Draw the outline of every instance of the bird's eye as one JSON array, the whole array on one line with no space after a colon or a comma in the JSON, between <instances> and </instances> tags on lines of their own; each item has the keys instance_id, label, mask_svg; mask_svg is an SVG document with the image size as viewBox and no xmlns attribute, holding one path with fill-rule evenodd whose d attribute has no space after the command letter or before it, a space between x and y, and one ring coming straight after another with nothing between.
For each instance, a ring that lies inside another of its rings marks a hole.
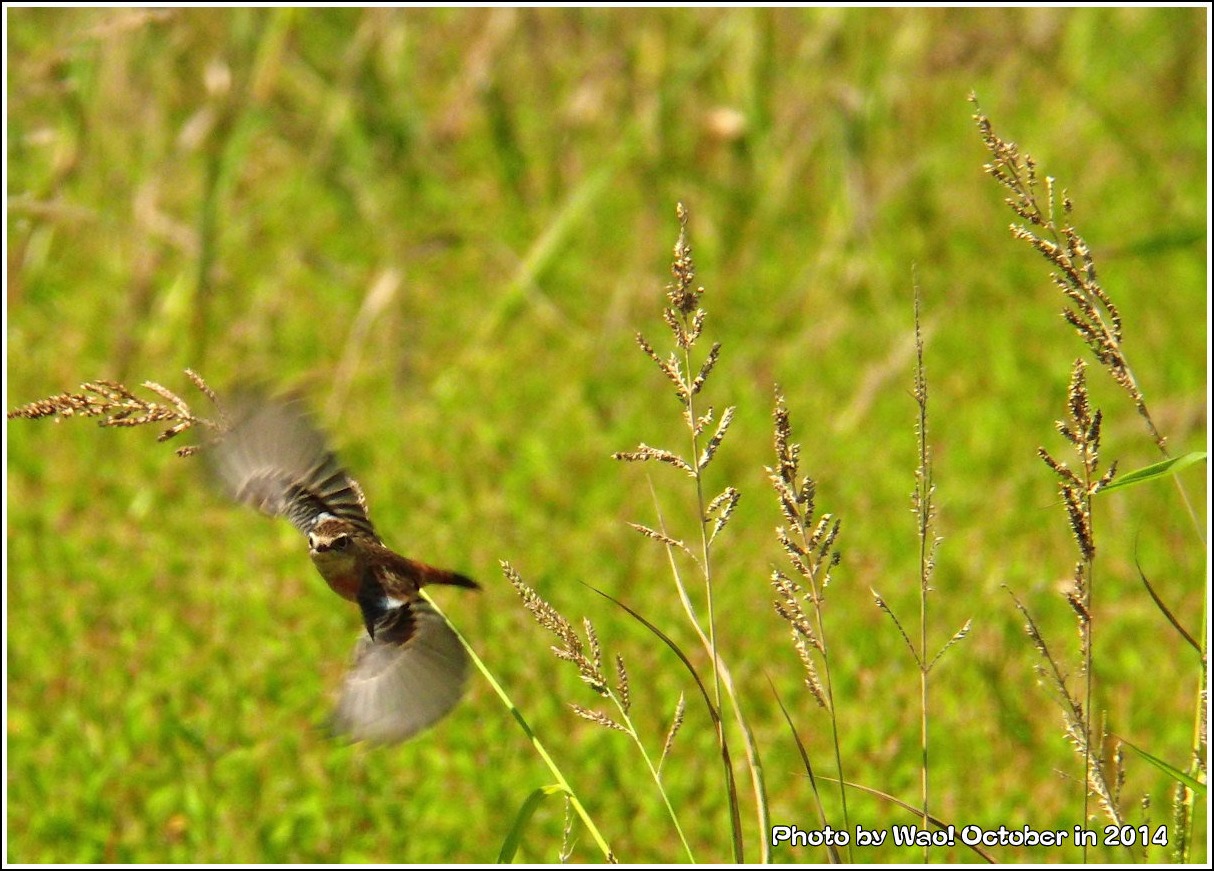
<instances>
[{"instance_id":1,"label":"bird's eye","mask_svg":"<svg viewBox=\"0 0 1214 871\"><path fill-rule=\"evenodd\" d=\"M330 546L331 549L340 551L346 549L349 544L349 537L345 534L340 534L333 539Z\"/></svg>"}]
</instances>

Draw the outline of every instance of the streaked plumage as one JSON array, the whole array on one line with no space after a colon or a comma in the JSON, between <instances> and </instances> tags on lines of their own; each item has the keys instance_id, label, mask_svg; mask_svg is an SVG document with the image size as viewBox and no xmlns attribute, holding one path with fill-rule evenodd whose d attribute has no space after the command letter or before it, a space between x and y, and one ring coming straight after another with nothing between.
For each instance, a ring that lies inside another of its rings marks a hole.
<instances>
[{"instance_id":1,"label":"streaked plumage","mask_svg":"<svg viewBox=\"0 0 1214 871\"><path fill-rule=\"evenodd\" d=\"M299 402L253 398L240 402L230 416L230 426L208 452L216 473L233 498L271 515L286 517L308 537L310 558L324 579L337 594L360 605L366 631L355 648L352 666L342 685L333 719L334 728L354 739L388 743L407 739L448 713L462 695L467 668L467 652L446 621L418 593L428 583L478 588L470 578L405 558L383 545L370 521L362 489L339 464Z\"/></svg>"}]
</instances>

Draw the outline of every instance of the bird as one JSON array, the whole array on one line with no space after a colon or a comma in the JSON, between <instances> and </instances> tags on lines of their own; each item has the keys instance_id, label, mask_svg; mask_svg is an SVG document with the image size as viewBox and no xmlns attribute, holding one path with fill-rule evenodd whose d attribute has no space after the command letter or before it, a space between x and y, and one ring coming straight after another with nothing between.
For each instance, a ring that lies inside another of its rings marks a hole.
<instances>
[{"instance_id":1,"label":"bird","mask_svg":"<svg viewBox=\"0 0 1214 871\"><path fill-rule=\"evenodd\" d=\"M445 585L477 590L480 586L469 577L402 556L383 543L369 517L362 487L341 465L299 398L273 398L256 393L238 398L225 411L225 426L207 450L213 471L231 498L269 515L287 518L306 537L312 563L333 592L360 607L364 630L356 644L350 668L341 685L330 725L336 733L373 744L394 744L412 737L449 713L463 695L468 666L466 647L445 619L420 593L428 585Z\"/></svg>"}]
</instances>

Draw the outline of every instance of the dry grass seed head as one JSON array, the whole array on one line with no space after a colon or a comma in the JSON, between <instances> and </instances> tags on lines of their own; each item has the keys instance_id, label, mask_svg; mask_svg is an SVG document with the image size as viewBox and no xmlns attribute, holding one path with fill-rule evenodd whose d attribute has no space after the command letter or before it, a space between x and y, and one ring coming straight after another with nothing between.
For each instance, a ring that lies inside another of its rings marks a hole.
<instances>
[{"instance_id":1,"label":"dry grass seed head","mask_svg":"<svg viewBox=\"0 0 1214 871\"><path fill-rule=\"evenodd\" d=\"M523 604L539 625L553 633L561 643L560 647L553 646L551 650L557 658L574 664L583 680L598 694L608 696L607 681L601 670L601 656L597 636L589 620L584 620L592 655L587 657L585 647L569 621L525 583L515 569L507 562L501 562L503 572L522 600Z\"/></svg>"},{"instance_id":2,"label":"dry grass seed head","mask_svg":"<svg viewBox=\"0 0 1214 871\"><path fill-rule=\"evenodd\" d=\"M1073 204L1066 192L1062 192L1063 223L1059 224L1054 216L1054 179L1046 178L1047 205L1044 211L1037 199L1036 164L1028 154L1022 155L1014 143L1004 141L994 134L990 121L979 109L975 95L970 94L980 135L992 157L992 162L984 165L984 170L1013 194L1004 201L1030 226L1011 225L1012 236L1028 242L1059 271L1050 276L1070 303L1061 313L1113 379L1130 397L1157 445L1166 455L1166 440L1158 431L1148 411L1144 396L1132 375L1122 348L1122 321L1116 306L1100 284L1091 248L1070 222Z\"/></svg>"},{"instance_id":3,"label":"dry grass seed head","mask_svg":"<svg viewBox=\"0 0 1214 871\"><path fill-rule=\"evenodd\" d=\"M649 446L641 443L635 451L624 451L612 453L612 457L617 460L631 462L640 462L653 460L671 465L694 477L696 471L688 462L678 455L670 451Z\"/></svg>"},{"instance_id":4,"label":"dry grass seed head","mask_svg":"<svg viewBox=\"0 0 1214 871\"><path fill-rule=\"evenodd\" d=\"M735 408L731 405L723 413L715 431L703 450L698 460L698 469L702 470L708 466L724 438L733 419Z\"/></svg>"},{"instance_id":5,"label":"dry grass seed head","mask_svg":"<svg viewBox=\"0 0 1214 871\"><path fill-rule=\"evenodd\" d=\"M807 594L799 584L776 569L771 581L779 596L774 605L777 614L789 624L794 646L804 670L806 686L822 708L829 708L826 692L821 683L815 663L810 651L811 647L824 655L825 650L813 628L804 608L803 601L812 601L812 594Z\"/></svg>"},{"instance_id":6,"label":"dry grass seed head","mask_svg":"<svg viewBox=\"0 0 1214 871\"><path fill-rule=\"evenodd\" d=\"M589 721L611 729L623 732L629 731L604 713L586 708L576 703L571 703L570 706L577 715Z\"/></svg>"},{"instance_id":7,"label":"dry grass seed head","mask_svg":"<svg viewBox=\"0 0 1214 871\"><path fill-rule=\"evenodd\" d=\"M47 417L64 418L78 416L99 418L98 425L105 427L132 427L170 422L174 424L159 434L158 441L166 441L197 425L213 430L223 429L221 423L196 416L184 399L157 382L147 381L141 385L169 404L141 398L120 382L99 379L82 384L79 393L62 393L24 405L8 413L7 418L39 419ZM215 393L196 372L186 369L186 376L214 404L218 404ZM177 450L178 456L188 456L200 450L199 446L187 446Z\"/></svg>"},{"instance_id":8,"label":"dry grass seed head","mask_svg":"<svg viewBox=\"0 0 1214 871\"><path fill-rule=\"evenodd\" d=\"M697 311L699 297L703 292L703 288L694 287L695 269L691 247L687 239L688 210L681 202L676 205L676 213L680 226L679 235L675 245L672 266L673 283L667 287L667 295L673 309L685 316L691 315ZM680 342L681 347L687 347L695 338L684 334L691 341L686 345ZM693 328L693 332L698 333L698 329Z\"/></svg>"},{"instance_id":9,"label":"dry grass seed head","mask_svg":"<svg viewBox=\"0 0 1214 871\"><path fill-rule=\"evenodd\" d=\"M685 695L681 692L677 702L672 721L667 733L658 765L659 771L672 750L675 738L684 721L686 704Z\"/></svg>"},{"instance_id":10,"label":"dry grass seed head","mask_svg":"<svg viewBox=\"0 0 1214 871\"><path fill-rule=\"evenodd\" d=\"M705 520L712 520L715 524L708 540L713 541L717 535L727 524L740 500L740 491L729 485L725 490L712 500L707 507Z\"/></svg>"},{"instance_id":11,"label":"dry grass seed head","mask_svg":"<svg viewBox=\"0 0 1214 871\"><path fill-rule=\"evenodd\" d=\"M708 354L697 375L690 386L690 395L696 395L701 391L705 382L718 361L721 348L721 342L714 343Z\"/></svg>"},{"instance_id":12,"label":"dry grass seed head","mask_svg":"<svg viewBox=\"0 0 1214 871\"><path fill-rule=\"evenodd\" d=\"M617 673L617 700L624 714L628 715L630 711L630 688L628 676L624 661L622 655L617 653L615 658Z\"/></svg>"},{"instance_id":13,"label":"dry grass seed head","mask_svg":"<svg viewBox=\"0 0 1214 871\"><path fill-rule=\"evenodd\" d=\"M1091 497L1112 480L1117 468L1114 462L1103 475L1097 476L1102 422L1102 412L1092 409L1087 389L1084 363L1081 359L1075 361L1067 399L1070 420L1056 422L1057 431L1076 448L1083 473L1082 477L1063 463L1055 459L1043 448L1038 448L1038 454L1059 479L1059 489L1073 534L1084 560L1090 562L1096 553L1090 508Z\"/></svg>"}]
</instances>

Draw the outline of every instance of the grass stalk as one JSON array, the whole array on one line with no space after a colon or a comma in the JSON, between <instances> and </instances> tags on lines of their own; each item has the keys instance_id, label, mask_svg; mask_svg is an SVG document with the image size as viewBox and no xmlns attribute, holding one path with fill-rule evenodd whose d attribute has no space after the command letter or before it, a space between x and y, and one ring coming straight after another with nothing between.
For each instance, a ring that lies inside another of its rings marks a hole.
<instances>
[{"instance_id":1,"label":"grass stalk","mask_svg":"<svg viewBox=\"0 0 1214 871\"><path fill-rule=\"evenodd\" d=\"M713 708L722 712L723 687L727 691L738 727L743 736L757 809L763 861L770 859L768 801L758 748L718 649L713 584L712 556L714 539L725 528L741 494L731 486L710 500L706 495L705 474L733 420L734 408L728 407L717 417L712 406L702 411L696 400L719 358L721 344L714 344L698 367L691 354L703 330L706 314L699 301L705 289L695 285L695 266L687 234L688 212L681 202L675 209L680 227L671 268L674 283L667 287L668 306L662 316L672 335L676 350L664 359L642 335L637 334L637 344L674 386L690 436L690 458L642 444L634 451L616 452L615 459L633 462L654 460L679 468L695 481L695 507L698 524L697 553L667 532L658 507L659 529L632 524L641 533L666 545L676 586L685 611L712 664ZM703 577L708 629L702 625L677 565L674 550L680 550L696 563ZM727 772L732 821L739 818L731 768ZM733 831L734 862L744 862L741 833ZM718 742L723 759L729 758L724 727L719 727Z\"/></svg>"},{"instance_id":2,"label":"grass stalk","mask_svg":"<svg viewBox=\"0 0 1214 871\"><path fill-rule=\"evenodd\" d=\"M771 840L764 835L770 831L770 819L765 774L754 733L739 704L739 695L728 664L722 659L717 658L718 674L730 703L736 726L742 735L756 803L761 846L761 862L767 865L770 861ZM684 582L675 553L678 543L666 536L666 551L675 586L688 619L703 647L711 656L714 649L711 639L704 631L695 609L693 601ZM651 477L649 483L658 521L658 530L665 534L665 523ZM727 753L725 745L721 743L722 750ZM722 735L718 741L725 741Z\"/></svg>"},{"instance_id":3,"label":"grass stalk","mask_svg":"<svg viewBox=\"0 0 1214 871\"><path fill-rule=\"evenodd\" d=\"M608 861L614 863L616 859L614 854L560 768L527 721L520 710L484 663L455 627L452 627L463 644L473 662L523 731L560 786L569 798L571 805ZM514 569L508 563L502 562L502 568L508 579L522 583Z\"/></svg>"},{"instance_id":4,"label":"grass stalk","mask_svg":"<svg viewBox=\"0 0 1214 871\"><path fill-rule=\"evenodd\" d=\"M894 621L915 662L919 674L920 706L920 795L922 823L926 830L931 820L929 781L930 760L929 705L929 675L946 651L968 635L973 621L967 621L930 659L928 653L929 595L933 590L931 583L935 568L936 552L941 540L936 531L935 489L930 444L928 438L928 385L924 360L924 343L921 309L921 292L916 279L914 283L914 324L915 364L913 393L917 408L915 427L917 447L917 466L915 474L915 488L912 494L912 510L916 519L919 609L918 646L913 643L889 605L873 590L877 605ZM930 848L924 844L923 861L928 862Z\"/></svg>"},{"instance_id":5,"label":"grass stalk","mask_svg":"<svg viewBox=\"0 0 1214 871\"><path fill-rule=\"evenodd\" d=\"M1010 193L1005 202L1022 222L1011 225L1012 236L1027 242L1055 268L1050 277L1068 301L1062 313L1115 383L1130 397L1155 446L1165 458L1171 458L1166 439L1156 424L1124 350L1121 316L1116 306L1099 282L1092 250L1070 220L1074 205L1064 189L1057 196L1055 179L1047 175L1042 182L1033 156L1021 152L1016 144L997 136L973 93L969 98L975 109L974 119L992 160L983 168ZM1194 696L1195 720L1190 776L1198 775L1207 751L1206 733L1202 726L1208 691L1208 674L1203 661ZM1068 511L1084 515L1090 525L1091 497L1102 486L1087 473L1085 447L1079 448L1085 468L1083 481L1062 482L1076 493L1083 504L1068 505ZM1072 602L1081 619L1084 654L1085 681L1091 681L1091 612ZM1205 531L1180 476L1172 476L1201 546L1206 546ZM1195 814L1195 795L1183 784L1178 785L1182 833L1191 830ZM1087 554L1076 571L1076 587L1083 591L1084 604L1089 605L1095 575ZM1209 589L1203 602L1203 625L1209 616ZM1090 718L1090 682L1085 691L1087 713ZM1090 763L1090 749L1086 749L1085 760ZM1081 534L1072 518L1077 537ZM1188 855L1183 847L1177 854Z\"/></svg>"},{"instance_id":6,"label":"grass stalk","mask_svg":"<svg viewBox=\"0 0 1214 871\"><path fill-rule=\"evenodd\" d=\"M1076 359L1068 392L1069 420L1056 422L1057 430L1076 450L1080 468L1078 473L1054 458L1045 448L1038 448L1039 457L1055 472L1071 530L1079 551L1073 574L1073 585L1066 595L1078 622L1084 678L1084 703L1070 702L1077 718L1067 727L1084 759L1084 789L1083 818L1085 825L1090 818L1090 800L1093 789L1099 795L1112 821L1120 826L1121 813L1117 806L1117 790L1111 789L1100 759L1093 755L1093 639L1095 564L1096 552L1093 511L1095 494L1112 480L1116 472L1115 462L1103 474L1099 473L1099 457L1102 416L1100 410L1091 408L1087 391L1084 362ZM1084 862L1089 857L1086 840L1083 847ZM1062 681L1063 693L1070 693Z\"/></svg>"},{"instance_id":7,"label":"grass stalk","mask_svg":"<svg viewBox=\"0 0 1214 871\"><path fill-rule=\"evenodd\" d=\"M792 441L791 422L784 398L777 389L774 422L776 466L767 468L787 527L777 528L777 536L799 581L779 570L773 572L772 583L779 596L775 604L776 612L789 623L795 648L804 668L806 685L819 705L827 711L831 726L831 738L844 829L851 829L848 808L838 723L823 610L826 590L830 582L832 570L842 558L835 546L842 523L827 513L815 518L816 483L809 475L801 476L799 466L800 445ZM848 861L853 862L852 842L848 842ZM812 622L804 607L807 603L813 613ZM811 651L822 661L820 671Z\"/></svg>"},{"instance_id":8,"label":"grass stalk","mask_svg":"<svg viewBox=\"0 0 1214 871\"><path fill-rule=\"evenodd\" d=\"M927 384L923 357L924 345L921 327L921 293L915 281L914 308L916 356L914 391L918 414L916 425L918 460L916 475L916 487L913 498L917 529L919 564L919 601L920 605L919 662L920 701L921 799L924 828L928 826L929 810L929 797L928 664L924 661L927 648L928 596L937 540L933 531L934 508L933 501L934 490L927 437ZM925 844L923 852L924 863L929 860L929 847Z\"/></svg>"}]
</instances>

